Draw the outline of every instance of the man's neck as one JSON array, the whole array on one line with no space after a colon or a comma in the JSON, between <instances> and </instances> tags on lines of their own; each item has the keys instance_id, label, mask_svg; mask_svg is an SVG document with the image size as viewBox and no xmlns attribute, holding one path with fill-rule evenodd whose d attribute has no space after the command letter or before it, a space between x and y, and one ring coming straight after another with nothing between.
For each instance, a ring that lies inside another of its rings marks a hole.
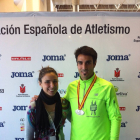
<instances>
[{"instance_id":1,"label":"man's neck","mask_svg":"<svg viewBox=\"0 0 140 140\"><path fill-rule=\"evenodd\" d=\"M82 81L90 79L94 74L94 71L93 74L87 79L83 79L81 78ZM80 75L80 77L81 77L81 76Z\"/></svg>"}]
</instances>

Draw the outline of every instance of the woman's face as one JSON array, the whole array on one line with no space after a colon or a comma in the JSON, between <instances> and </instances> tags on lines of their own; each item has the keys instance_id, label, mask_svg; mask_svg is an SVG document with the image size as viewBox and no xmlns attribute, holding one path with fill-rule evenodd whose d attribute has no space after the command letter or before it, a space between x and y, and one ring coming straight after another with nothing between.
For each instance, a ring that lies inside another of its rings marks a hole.
<instances>
[{"instance_id":1,"label":"woman's face","mask_svg":"<svg viewBox=\"0 0 140 140\"><path fill-rule=\"evenodd\" d=\"M41 82L39 82L39 84L42 88L45 93L50 96L54 96L56 93L58 89L58 78L56 74L52 72L50 73L48 73L43 76L41 80L43 81Z\"/></svg>"}]
</instances>

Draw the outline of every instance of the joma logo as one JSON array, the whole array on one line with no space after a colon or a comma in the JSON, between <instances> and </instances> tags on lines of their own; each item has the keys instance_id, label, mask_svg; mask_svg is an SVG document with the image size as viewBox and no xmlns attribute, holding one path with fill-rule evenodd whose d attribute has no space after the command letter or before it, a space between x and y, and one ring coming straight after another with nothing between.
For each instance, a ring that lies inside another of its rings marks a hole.
<instances>
[{"instance_id":1,"label":"joma logo","mask_svg":"<svg viewBox=\"0 0 140 140\"><path fill-rule=\"evenodd\" d=\"M21 111L19 110L24 111L25 111L28 106L14 106L14 107L13 111L17 111L15 110Z\"/></svg>"},{"instance_id":2,"label":"joma logo","mask_svg":"<svg viewBox=\"0 0 140 140\"><path fill-rule=\"evenodd\" d=\"M5 121L4 122L0 122L0 127L4 127Z\"/></svg>"},{"instance_id":3,"label":"joma logo","mask_svg":"<svg viewBox=\"0 0 140 140\"><path fill-rule=\"evenodd\" d=\"M140 109L140 106L137 106L136 112L137 110L137 113Z\"/></svg>"},{"instance_id":4,"label":"joma logo","mask_svg":"<svg viewBox=\"0 0 140 140\"><path fill-rule=\"evenodd\" d=\"M42 61L64 61L66 56L67 55L59 55L61 56L55 55L43 55L44 59L43 57Z\"/></svg>"},{"instance_id":5,"label":"joma logo","mask_svg":"<svg viewBox=\"0 0 140 140\"><path fill-rule=\"evenodd\" d=\"M129 56L132 56L130 54L128 55L108 55L108 58L105 60L110 61L124 61L129 60Z\"/></svg>"},{"instance_id":6,"label":"joma logo","mask_svg":"<svg viewBox=\"0 0 140 140\"><path fill-rule=\"evenodd\" d=\"M34 71L32 72L27 72L29 73L25 72L12 72L11 78L18 77L33 77L33 75Z\"/></svg>"}]
</instances>

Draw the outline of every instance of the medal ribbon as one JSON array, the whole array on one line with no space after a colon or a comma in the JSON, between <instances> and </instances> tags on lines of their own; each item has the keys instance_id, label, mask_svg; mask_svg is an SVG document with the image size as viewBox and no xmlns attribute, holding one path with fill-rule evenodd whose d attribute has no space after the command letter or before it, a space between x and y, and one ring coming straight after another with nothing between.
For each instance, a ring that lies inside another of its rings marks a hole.
<instances>
[{"instance_id":1,"label":"medal ribbon","mask_svg":"<svg viewBox=\"0 0 140 140\"><path fill-rule=\"evenodd\" d=\"M77 88L77 92L78 102L78 109L81 110L84 104L89 93L94 85L95 81L96 83L97 76L95 74L95 76L87 91L81 103L81 104L80 106L79 98L80 84L80 80L79 80Z\"/></svg>"}]
</instances>

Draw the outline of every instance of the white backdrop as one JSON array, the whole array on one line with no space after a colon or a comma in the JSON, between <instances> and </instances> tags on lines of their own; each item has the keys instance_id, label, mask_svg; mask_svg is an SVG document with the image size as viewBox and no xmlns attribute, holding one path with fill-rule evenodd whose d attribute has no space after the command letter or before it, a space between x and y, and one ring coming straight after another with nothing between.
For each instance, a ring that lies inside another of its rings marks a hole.
<instances>
[{"instance_id":1,"label":"white backdrop","mask_svg":"<svg viewBox=\"0 0 140 140\"><path fill-rule=\"evenodd\" d=\"M40 90L37 78L41 67L50 66L56 69L59 74L60 72L59 83L59 92L62 97L65 93L67 87L70 82L79 78L79 77L76 78L77 69L74 54L75 49L84 45L92 47L98 52L98 57L97 64L95 68L95 71L98 76L112 82L115 87L118 100L122 116L122 122L120 134L120 140L140 140L140 110L140 62L140 13L114 13L106 12L62 13L49 13L39 12L33 13L27 12L29 13L1 13L0 16L0 140L25 140L25 118L26 108L29 104L31 97L39 94ZM64 131L66 140L70 140L70 123L66 120ZM114 74L117 67L120 71L120 76L116 78ZM21 83L25 86L22 94L20 90ZM113 31L118 26L117 32ZM76 33L74 28L71 27L76 26ZM97 25L98 29L95 29ZM106 59L110 58L110 60Z\"/></svg>"}]
</instances>

